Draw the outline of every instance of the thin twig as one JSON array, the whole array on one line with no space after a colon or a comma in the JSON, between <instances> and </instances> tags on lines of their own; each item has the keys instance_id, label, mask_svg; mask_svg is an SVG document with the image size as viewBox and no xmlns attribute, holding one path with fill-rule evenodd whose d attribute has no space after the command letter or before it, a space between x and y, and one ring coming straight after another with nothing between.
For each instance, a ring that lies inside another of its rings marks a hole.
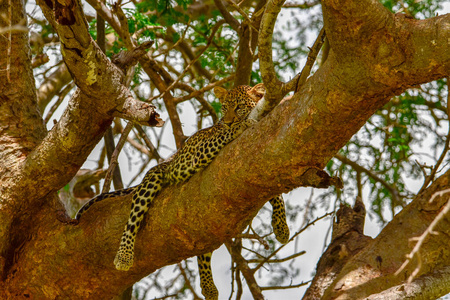
<instances>
[{"instance_id":1,"label":"thin twig","mask_svg":"<svg viewBox=\"0 0 450 300\"><path fill-rule=\"evenodd\" d=\"M241 31L241 25L239 21L231 15L231 14L225 6L222 1L223 0L214 0L214 2L218 10L219 10L223 17L226 21L232 28L233 30L239 34Z\"/></svg>"},{"instance_id":2,"label":"thin twig","mask_svg":"<svg viewBox=\"0 0 450 300\"><path fill-rule=\"evenodd\" d=\"M226 0L226 2L227 2L237 10L248 22L251 27L257 32L258 32L258 28L254 27L253 23L249 16L245 13L245 11L241 8L232 0Z\"/></svg>"},{"instance_id":3,"label":"thin twig","mask_svg":"<svg viewBox=\"0 0 450 300\"><path fill-rule=\"evenodd\" d=\"M151 299L154 300L161 300L171 298L173 297L174 298L179 295L176 293L174 294L167 295L160 297Z\"/></svg>"},{"instance_id":4,"label":"thin twig","mask_svg":"<svg viewBox=\"0 0 450 300\"><path fill-rule=\"evenodd\" d=\"M285 90L288 91L292 91L292 90L296 93L299 89L306 81L311 72L312 68L325 40L326 35L323 27L317 37L308 55L307 60L304 67L301 72L285 85Z\"/></svg>"},{"instance_id":5,"label":"thin twig","mask_svg":"<svg viewBox=\"0 0 450 300\"><path fill-rule=\"evenodd\" d=\"M274 259L266 260L264 259L265 262L272 263L279 263L287 261L303 255L307 252L305 251L301 251L298 253L296 253L284 258L280 259ZM246 261L249 263L259 263L263 260L259 259L251 259Z\"/></svg>"},{"instance_id":6,"label":"thin twig","mask_svg":"<svg viewBox=\"0 0 450 300\"><path fill-rule=\"evenodd\" d=\"M308 228L313 225L317 222L325 218L334 214L334 212L328 212L311 222L307 224L301 229L292 236L287 243L282 245L268 256L266 259L256 266L253 270L253 272L255 272L262 267L262 266L285 246Z\"/></svg>"},{"instance_id":7,"label":"thin twig","mask_svg":"<svg viewBox=\"0 0 450 300\"><path fill-rule=\"evenodd\" d=\"M135 127L141 137L144 141L146 145L150 150L152 153L153 157L157 159L158 163L162 162L164 160L157 151L157 150L146 134L141 125L137 124L136 125Z\"/></svg>"},{"instance_id":8,"label":"thin twig","mask_svg":"<svg viewBox=\"0 0 450 300\"><path fill-rule=\"evenodd\" d=\"M133 122L129 121L123 131L118 143L117 144L111 157L110 164L107 173L105 177L105 181L103 186L102 193L105 193L109 191L109 189L112 177L113 172L115 168L118 164L117 160L120 152L127 139L127 137L132 128L133 128L134 124Z\"/></svg>"},{"instance_id":9,"label":"thin twig","mask_svg":"<svg viewBox=\"0 0 450 300\"><path fill-rule=\"evenodd\" d=\"M411 261L416 256L419 262L414 270L408 278L407 282L411 283L412 281L419 272L421 268L422 264L421 256L419 252L422 245L427 237L432 234L435 235L438 233L433 229L443 218L450 210L450 201L448 201L444 207L436 217L427 228L421 236L412 238L411 237L410 241L415 241L416 243L412 251L407 255L406 254L406 259L402 265L395 273L396 277L400 274ZM436 197L440 197L445 194L450 193L450 189L444 189L446 190L439 191L433 194L429 201L429 203L433 202Z\"/></svg>"},{"instance_id":10,"label":"thin twig","mask_svg":"<svg viewBox=\"0 0 450 300\"><path fill-rule=\"evenodd\" d=\"M160 52L156 54L152 55L153 60L154 59L162 55L164 55L166 54L173 49L179 45L185 38L187 32L190 26L190 24L191 20L188 20L188 22L186 25L186 27L183 32L180 38L170 47L169 47L163 51Z\"/></svg>"},{"instance_id":11,"label":"thin twig","mask_svg":"<svg viewBox=\"0 0 450 300\"><path fill-rule=\"evenodd\" d=\"M188 277L184 268L181 264L182 263L177 263L177 265L181 273L186 285L190 291L193 295L193 297L195 300L200 299L202 299L196 292L194 288L193 288L191 283Z\"/></svg>"},{"instance_id":12,"label":"thin twig","mask_svg":"<svg viewBox=\"0 0 450 300\"><path fill-rule=\"evenodd\" d=\"M152 154L145 146L138 142L133 138L129 136L127 137L127 141L130 145L143 154L149 156L149 158Z\"/></svg>"},{"instance_id":13,"label":"thin twig","mask_svg":"<svg viewBox=\"0 0 450 300\"><path fill-rule=\"evenodd\" d=\"M398 190L381 178L378 175L355 162L340 154L336 154L335 157L343 163L348 165L352 167L355 171L360 172L362 172L366 174L375 181L381 183L390 193L396 202L397 203L402 203L402 199Z\"/></svg>"},{"instance_id":14,"label":"thin twig","mask_svg":"<svg viewBox=\"0 0 450 300\"><path fill-rule=\"evenodd\" d=\"M73 81L67 85L59 94L58 99L53 105L48 112L45 118L44 123L45 124L47 124L53 115L56 110L59 106L70 91L71 90L75 87L75 83Z\"/></svg>"},{"instance_id":15,"label":"thin twig","mask_svg":"<svg viewBox=\"0 0 450 300\"><path fill-rule=\"evenodd\" d=\"M231 289L230 294L228 300L231 300L234 293L234 288L235 276L235 264L232 256L231 258L231 267L230 265L231 273Z\"/></svg>"},{"instance_id":16,"label":"thin twig","mask_svg":"<svg viewBox=\"0 0 450 300\"><path fill-rule=\"evenodd\" d=\"M264 258L265 258L264 256L257 252L257 251L244 246L242 246L242 249L254 254L259 257L263 259ZM268 250L268 248L264 248L267 250ZM245 260L248 262L249 262L249 260Z\"/></svg>"},{"instance_id":17,"label":"thin twig","mask_svg":"<svg viewBox=\"0 0 450 300\"><path fill-rule=\"evenodd\" d=\"M215 82L208 84L208 85L185 96L174 98L174 102L177 104L198 96L212 89L217 86L221 86L226 83L229 82L234 79L235 75L236 74L234 74Z\"/></svg>"},{"instance_id":18,"label":"thin twig","mask_svg":"<svg viewBox=\"0 0 450 300\"><path fill-rule=\"evenodd\" d=\"M285 286L275 286L261 287L261 290L272 290L287 289L296 288L310 284L312 280L309 280L309 281L298 283L300 284Z\"/></svg>"},{"instance_id":19,"label":"thin twig","mask_svg":"<svg viewBox=\"0 0 450 300\"><path fill-rule=\"evenodd\" d=\"M222 62L224 65L233 58L234 58L234 55L238 48L239 47L235 47L233 50L226 59ZM214 79L217 74L221 71L222 71L222 68L217 68L217 70L212 74L211 78ZM234 77L235 75L234 73L233 75L229 75ZM249 41L250 43L250 40ZM250 48L251 50L251 47Z\"/></svg>"},{"instance_id":20,"label":"thin twig","mask_svg":"<svg viewBox=\"0 0 450 300\"><path fill-rule=\"evenodd\" d=\"M267 242L264 238L266 237L264 236L260 236L257 234L250 234L242 233L244 234L240 234L236 237L248 239L253 239L257 240L267 251L269 248L269 246Z\"/></svg>"},{"instance_id":21,"label":"thin twig","mask_svg":"<svg viewBox=\"0 0 450 300\"><path fill-rule=\"evenodd\" d=\"M143 163L138 171L133 178L129 181L128 186L131 186L135 180L137 180L142 174L147 167L150 160L148 159L146 159Z\"/></svg>"},{"instance_id":22,"label":"thin twig","mask_svg":"<svg viewBox=\"0 0 450 300\"><path fill-rule=\"evenodd\" d=\"M226 242L225 244L229 252L233 258L237 265L237 267L242 273L245 279L253 297L255 299L263 300L264 298L262 294L259 286L255 279L253 270L249 268L248 264L244 257L243 257L241 253L242 245L242 239L236 239L232 242Z\"/></svg>"},{"instance_id":23,"label":"thin twig","mask_svg":"<svg viewBox=\"0 0 450 300\"><path fill-rule=\"evenodd\" d=\"M153 97L147 100L150 102L158 98L163 98L166 93L170 92L192 66L203 54L209 47L211 44L214 38L215 33L216 33L221 26L225 23L225 20L221 20L217 23L216 23L212 30L211 36L210 37L206 45L200 52L186 67L176 80L171 83L170 86L166 88L166 90L159 95Z\"/></svg>"},{"instance_id":24,"label":"thin twig","mask_svg":"<svg viewBox=\"0 0 450 300\"><path fill-rule=\"evenodd\" d=\"M436 164L432 170L429 176L426 177L425 181L420 190L417 194L420 194L429 184L434 178L437 171L439 167L444 159L446 155L449 150L450 142L450 123L448 127L447 137L446 139L444 148ZM447 101L447 117L449 117L450 115L450 92L448 92ZM448 91L450 91L450 77L448 78L447 79L447 83Z\"/></svg>"}]
</instances>

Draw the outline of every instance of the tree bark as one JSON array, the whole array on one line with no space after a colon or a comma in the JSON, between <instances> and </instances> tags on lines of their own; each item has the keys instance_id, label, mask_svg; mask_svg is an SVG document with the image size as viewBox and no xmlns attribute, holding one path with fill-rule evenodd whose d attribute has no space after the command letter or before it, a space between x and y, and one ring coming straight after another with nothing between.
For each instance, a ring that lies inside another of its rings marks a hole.
<instances>
[{"instance_id":1,"label":"tree bark","mask_svg":"<svg viewBox=\"0 0 450 300\"><path fill-rule=\"evenodd\" d=\"M318 265L316 278L324 278L328 280L314 281L303 299L403 299L407 297L423 299L436 299L450 292L450 285L445 278L450 262L450 254L448 250L450 227L448 217L441 221L434 230L440 234L429 237L422 246L420 253L422 266L415 280L411 285L405 284L406 280L418 265L417 257L398 276L394 274L401 266L412 249L410 239L421 235L437 215L450 198L448 194L429 202L433 194L450 186L450 170L438 179L432 185L419 195L389 223L373 241L366 237L353 231L347 231L347 237L331 244L325 253L334 250L334 255L328 255L329 263L322 262L324 255ZM351 247L347 246L349 242L353 243ZM357 248L357 255L353 250Z\"/></svg>"},{"instance_id":2,"label":"tree bark","mask_svg":"<svg viewBox=\"0 0 450 300\"><path fill-rule=\"evenodd\" d=\"M81 7L78 1L68 1L76 23L70 26L71 19L57 20L47 2L41 4L45 15L59 33L65 61L79 88L60 121L47 135L38 113L29 57L22 49L27 49L26 35L13 33L14 59L18 67L11 75L19 89L17 94L9 92L4 73L0 73L1 125L0 198L0 298L29 298L44 299L65 298L98 299L116 295L136 281L159 268L212 250L240 232L270 197L300 186L326 187L330 183L320 170L366 121L370 116L393 96L412 86L450 75L450 55L448 48L450 15L418 21L391 14L375 1L334 1L323 2L325 28L332 49L326 62L292 98L280 104L262 120L225 148L208 168L193 177L186 183L165 189L155 201L137 238L135 266L128 272L115 271L113 261L123 228L129 213L129 197L109 199L94 206L86 213L78 226L64 225L57 220L57 210L62 208L54 192L66 184L79 168L111 122L113 110L121 109L129 94L121 85L121 74L103 55L89 36L80 15ZM395 286L401 282L389 275L402 260L407 248L406 238L417 234L427 225L446 199L439 199L430 205L425 202L434 190L448 185L448 176L443 176L397 217L370 246L358 255L361 260L347 263L336 280L341 283L337 291L335 283L326 293L327 298L351 296L362 291L349 278L357 266L363 266L361 276L366 275L366 293L382 292L374 287L387 277ZM445 235L430 241L423 272L447 265L450 254ZM385 250L395 244L403 250L391 257ZM403 228L406 233L413 233L397 241L398 233L394 229ZM381 268L375 268L376 256L382 256ZM413 223L405 223L415 214L418 219ZM20 121L29 122L29 126L19 126ZM3 56L0 68L6 68ZM440 229L447 233L443 222Z\"/></svg>"}]
</instances>

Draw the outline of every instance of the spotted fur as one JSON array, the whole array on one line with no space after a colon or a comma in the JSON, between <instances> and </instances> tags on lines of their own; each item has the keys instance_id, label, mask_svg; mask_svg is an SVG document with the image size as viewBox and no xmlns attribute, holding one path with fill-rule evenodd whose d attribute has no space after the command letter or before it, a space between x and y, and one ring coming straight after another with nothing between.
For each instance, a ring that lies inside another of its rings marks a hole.
<instances>
[{"instance_id":1,"label":"spotted fur","mask_svg":"<svg viewBox=\"0 0 450 300\"><path fill-rule=\"evenodd\" d=\"M276 238L280 243L285 244L289 241L290 233L289 228L286 221L285 204L282 195L278 195L269 201L272 206L272 222L271 222L274 234L275 234Z\"/></svg>"},{"instance_id":2,"label":"spotted fur","mask_svg":"<svg viewBox=\"0 0 450 300\"><path fill-rule=\"evenodd\" d=\"M187 140L183 146L167 161L160 164L149 170L140 184L131 188L102 195L91 200L82 207L76 215L78 221L84 212L94 203L114 196L133 193L130 215L122 236L120 246L115 258L114 263L117 269L127 271L133 264L135 238L144 216L153 200L159 193L163 187L186 181L196 173L206 167L226 144L232 141L256 121L246 119L251 110L264 95L264 88L261 83L253 87L245 86L239 86L229 91L219 87L215 88L214 92L222 104L223 117L218 123L211 127L199 131Z\"/></svg>"},{"instance_id":3,"label":"spotted fur","mask_svg":"<svg viewBox=\"0 0 450 300\"><path fill-rule=\"evenodd\" d=\"M78 211L75 217L76 220L80 220L81 217L83 213L89 209L92 205L98 202L112 197L116 197L123 196L133 193L135 189L135 187L131 187L129 188L123 189L116 191L101 194L84 204Z\"/></svg>"},{"instance_id":4,"label":"spotted fur","mask_svg":"<svg viewBox=\"0 0 450 300\"><path fill-rule=\"evenodd\" d=\"M200 278L200 284L202 291L203 296L205 296L205 300L218 300L218 291L215 285L212 274L211 266L211 262L212 252L197 256L198 270Z\"/></svg>"}]
</instances>

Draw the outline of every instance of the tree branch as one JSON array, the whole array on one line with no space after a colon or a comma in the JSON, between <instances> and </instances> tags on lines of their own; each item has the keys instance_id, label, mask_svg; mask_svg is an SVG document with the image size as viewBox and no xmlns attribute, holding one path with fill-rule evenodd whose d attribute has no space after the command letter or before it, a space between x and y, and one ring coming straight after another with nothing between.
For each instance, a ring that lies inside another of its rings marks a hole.
<instances>
[{"instance_id":1,"label":"tree branch","mask_svg":"<svg viewBox=\"0 0 450 300\"><path fill-rule=\"evenodd\" d=\"M249 267L247 262L244 258L241 253L242 243L241 239L237 239L233 242L229 243L229 242L225 243L229 252L233 259L236 263L236 268L240 270L244 277L246 281L252 295L253 299L262 300L264 299L259 286L255 279L253 270Z\"/></svg>"},{"instance_id":2,"label":"tree branch","mask_svg":"<svg viewBox=\"0 0 450 300\"><path fill-rule=\"evenodd\" d=\"M258 44L259 30L261 23L262 19L262 15L260 12L264 10L264 6L266 5L266 0L262 1L259 1L257 5L254 10L251 20L248 19L247 22L242 22L240 29L238 33L240 37L239 42L239 46L237 63L236 68L236 75L234 84L235 86L242 85L249 85L251 77L253 63L255 60L255 51Z\"/></svg>"},{"instance_id":3,"label":"tree branch","mask_svg":"<svg viewBox=\"0 0 450 300\"><path fill-rule=\"evenodd\" d=\"M74 175L92 149L96 144L107 126L112 120L112 114L116 114L149 124L158 125L160 121L153 107L132 98L130 91L122 84L123 76L122 72L108 60L90 37L81 7L78 1L73 2L69 11L69 6L63 6L58 9L67 10L68 15L63 17L55 15L55 10L49 7L46 2L40 4L46 17L58 32L62 45L64 59L79 89L74 95L62 118L42 142L23 163L21 173L32 181L23 180L20 184L32 184L41 183L35 193L36 199L50 192L58 189ZM64 171L64 175L54 171L50 172L47 168ZM54 176L41 176L41 172L50 174ZM61 24L65 22L72 24L68 26ZM31 201L34 197L25 196ZM24 191L28 189L24 188L16 191ZM34 183L31 178L37 178ZM70 139L66 138L70 133Z\"/></svg>"},{"instance_id":4,"label":"tree branch","mask_svg":"<svg viewBox=\"0 0 450 300\"><path fill-rule=\"evenodd\" d=\"M283 0L270 0L267 4L261 21L261 25L259 31L258 45L261 76L266 88L266 94L265 99L270 104L265 112L266 114L275 106L276 106L283 96L281 90L282 82L277 77L274 67L272 53L272 38L276 20L278 15L285 1Z\"/></svg>"},{"instance_id":5,"label":"tree branch","mask_svg":"<svg viewBox=\"0 0 450 300\"><path fill-rule=\"evenodd\" d=\"M448 200L448 197L436 197L434 202L429 202L431 196L449 186L450 172L448 171L414 199L409 205L398 214L394 218L371 243L367 243L365 247L356 255L350 256L332 284L328 287L322 299L331 299L338 296L350 299L356 299L365 298L374 293L381 292L405 282L410 274L415 270L416 266L412 264L406 267L397 277L394 273L400 268L406 254L410 253L409 239L422 234L438 215ZM428 271L443 265L448 265L449 257L436 249L446 249L449 242L450 233L448 220L442 219L433 229L440 232L439 238L431 238L421 245L421 258L423 266L417 276L434 276ZM450 291L450 285L437 292L441 296Z\"/></svg>"},{"instance_id":6,"label":"tree branch","mask_svg":"<svg viewBox=\"0 0 450 300\"><path fill-rule=\"evenodd\" d=\"M302 85L303 85L310 74L315 61L321 49L326 37L324 28L322 28L309 52L306 63L302 71L283 87L287 91L292 91L297 92Z\"/></svg>"},{"instance_id":7,"label":"tree branch","mask_svg":"<svg viewBox=\"0 0 450 300\"><path fill-rule=\"evenodd\" d=\"M347 74L341 84L352 88L356 94L365 89L368 97L379 92L381 86L397 86L390 93L397 94L406 87L403 83L415 81L421 82L420 77L438 78L431 74L440 74L439 79L450 70L450 62L448 48L450 14L423 20L416 20L408 18L400 14L392 14L379 2L375 0L353 1L338 0L323 2L324 25L331 48L330 56L336 56L340 63L341 74ZM428 58L435 57L439 64ZM361 78L369 78L369 81L359 80ZM367 68L367 64L372 65L371 69ZM413 49L424 49L418 52ZM359 63L364 61L365 66Z\"/></svg>"},{"instance_id":8,"label":"tree branch","mask_svg":"<svg viewBox=\"0 0 450 300\"><path fill-rule=\"evenodd\" d=\"M379 293L368 296L365 300L372 300L383 299L398 300L409 299L413 300L426 299L437 299L447 293L443 291L443 286L447 292L450 288L450 267L444 267L434 271L429 274L419 277L410 283L406 283L394 286Z\"/></svg>"},{"instance_id":9,"label":"tree branch","mask_svg":"<svg viewBox=\"0 0 450 300\"><path fill-rule=\"evenodd\" d=\"M224 18L225 20L233 29L235 31L239 34L241 25L238 20L233 17L223 3L222 0L214 0L214 2L216 6L219 10L221 14Z\"/></svg>"},{"instance_id":10,"label":"tree branch","mask_svg":"<svg viewBox=\"0 0 450 300\"><path fill-rule=\"evenodd\" d=\"M338 153L334 156L343 163L348 165L352 167L355 171L364 173L375 181L380 183L388 190L395 201L395 203L402 203L401 196L398 191L398 190L381 178L378 175L371 171L361 166L355 162L352 161L346 157Z\"/></svg>"}]
</instances>

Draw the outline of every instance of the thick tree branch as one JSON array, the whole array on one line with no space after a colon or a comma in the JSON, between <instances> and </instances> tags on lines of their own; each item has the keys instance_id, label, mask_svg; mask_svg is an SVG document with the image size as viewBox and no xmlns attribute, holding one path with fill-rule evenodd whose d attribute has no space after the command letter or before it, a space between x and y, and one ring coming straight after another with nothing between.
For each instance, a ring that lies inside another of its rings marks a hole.
<instances>
[{"instance_id":1,"label":"thick tree branch","mask_svg":"<svg viewBox=\"0 0 450 300\"><path fill-rule=\"evenodd\" d=\"M343 0L323 1L324 24L331 47L331 55L335 55L340 64L341 70L340 74L348 74L342 78L342 84L351 88L358 93L367 88L368 95L377 93L383 87L396 85L398 89L403 90L410 81L422 82L420 77L436 74L446 74L450 68L450 61L448 47L450 14L423 20L410 19L400 14L392 14L376 0L352 1ZM359 79L370 77L370 81L360 81ZM399 91L393 91L396 95Z\"/></svg>"},{"instance_id":2,"label":"thick tree branch","mask_svg":"<svg viewBox=\"0 0 450 300\"><path fill-rule=\"evenodd\" d=\"M358 196L353 208L343 205L339 209L333 222L333 229L331 242L327 249L323 254L316 267L316 273L309 288L302 299L322 299L324 293L329 283L333 281L342 269L346 262L363 249L366 245L370 243L371 239L363 234L366 211L362 199Z\"/></svg>"},{"instance_id":3,"label":"thick tree branch","mask_svg":"<svg viewBox=\"0 0 450 300\"><path fill-rule=\"evenodd\" d=\"M449 179L450 171L439 178L427 189L420 194L386 226L373 242L369 244L355 256L350 257L341 271L325 293L323 299L333 299L338 296L342 299L358 299L367 297L374 293L381 292L397 285L404 283L415 268L415 262L407 266L399 276L393 275L399 268L411 250L409 240L410 238L421 235L439 213L448 200L448 194L438 198L430 204L429 200L433 194L446 188L450 185ZM449 264L448 246L450 233L448 220L443 219L434 229L441 234L428 239L421 246L422 269L417 276L432 276L432 270ZM450 291L450 284L443 289L439 291L437 296L442 296Z\"/></svg>"},{"instance_id":4,"label":"thick tree branch","mask_svg":"<svg viewBox=\"0 0 450 300\"><path fill-rule=\"evenodd\" d=\"M22 240L15 238L12 224L22 212L17 210L17 205L22 199L11 196L10 192L15 190L10 189L16 179L17 174L21 169L20 165L27 156L39 143L45 135L46 130L37 107L36 90L31 65L30 49L28 43L28 30L26 26L26 18L22 1L14 6L3 3L0 7L0 27L4 30L1 36L0 49L0 185L0 283L6 274L6 270L12 263L13 251L11 244L15 242L21 244L25 235L22 230L21 234ZM17 28L22 27L22 30L12 30ZM28 196L33 189L28 189Z\"/></svg>"},{"instance_id":5,"label":"thick tree branch","mask_svg":"<svg viewBox=\"0 0 450 300\"><path fill-rule=\"evenodd\" d=\"M325 64L311 77L294 97L281 103L266 117L223 150L208 168L191 178L189 182L163 190L148 215L146 227L138 234L135 266L128 273L114 271L112 262L125 221L129 214L129 199L107 201L94 206L77 227L61 227L44 217L52 214L52 207L44 208L36 217L52 229L39 231L39 239L34 239L25 246L23 257L17 266L24 272L36 271L32 249L45 249L45 256L53 259L39 263L51 276L47 278L59 278L63 281L70 278L54 267L53 261L62 259L67 251L78 254L72 261L88 261L92 263L69 267L73 276L79 276L89 268L98 275L88 283L95 288L91 297L119 294L121 288L130 284L145 275L165 265L212 250L241 231L247 222L260 208L272 196L299 186L320 183L305 174L317 174L316 169L323 167L377 109L385 104L394 91L398 93L410 86L444 76L448 70L438 67L430 72L422 72L421 76L405 76L400 89L395 81L388 86L376 85L367 95L367 90L348 90L340 83L346 78L335 55L330 55ZM66 240L66 250L44 247L41 243L50 244ZM28 281L12 283L16 290L35 285ZM371 78L367 76L359 79L371 82ZM60 290L54 290L55 295L64 293ZM440 59L436 56L428 60ZM339 124L346 124L345 129ZM107 291L101 286L108 286Z\"/></svg>"},{"instance_id":6,"label":"thick tree branch","mask_svg":"<svg viewBox=\"0 0 450 300\"><path fill-rule=\"evenodd\" d=\"M51 9L47 3L41 3L42 10L48 19L59 33L65 61L76 83L83 92L79 90L73 96L67 109L60 121L33 152L22 164L21 175L17 174L18 178L26 177L28 180L17 181L10 187L22 192L29 190L28 185L39 186L32 197L24 196L29 201L39 198L53 190L58 189L74 175L101 136L106 127L112 120L112 114L116 113L132 118L130 114L135 112L134 121L143 121L143 123L157 125L159 121L153 107L133 99L128 89L121 84L123 77L122 72L110 62L106 58L90 37L85 19L78 1L73 1L65 19L60 16L55 16L55 8ZM68 10L70 6L63 6L61 10ZM24 188L17 188L17 184L21 184ZM59 173L54 170L61 170L64 174ZM41 174L51 174L54 176L45 176ZM70 22L71 26L63 25ZM52 3L57 6L62 4Z\"/></svg>"},{"instance_id":7,"label":"thick tree branch","mask_svg":"<svg viewBox=\"0 0 450 300\"><path fill-rule=\"evenodd\" d=\"M121 82L123 78L122 72L108 60L90 37L79 0L62 4L57 1L40 1L43 13L59 34L61 43L61 50L67 66L79 88L70 101L68 106L61 119L44 138L43 134L45 131L42 120L38 115L27 117L27 123L31 120L39 124L22 124L28 131L24 136L33 137L35 143L40 142L39 146L28 144L26 153L33 151L23 159L18 159L15 153L15 163L21 163L17 168L9 167L11 174L1 172L7 177L1 181L2 201L7 202L12 211L2 210L8 217L3 219L5 228L14 223L13 227L1 232L8 232L18 240L4 238L0 255L8 256L8 260L12 262L13 248L23 242L33 223L27 218L30 212L39 211L48 194L56 191L66 184L76 173L99 140L113 119L111 114L115 111L121 111L126 99L131 95ZM21 95L25 98L32 102L26 105L28 111L37 111L35 93L33 89L32 95ZM154 120L157 125L157 115L152 107L147 107L147 122ZM30 63L29 57L22 57L20 61L25 64ZM25 75L30 75L30 71L17 69ZM21 99L14 105L25 105ZM23 90L29 92L34 84ZM21 79L16 79L23 84L28 81ZM41 133L38 135L32 132L37 130ZM28 49L25 43L21 49ZM53 203L54 207L59 207L58 203ZM130 112L129 107L124 107ZM17 50L26 54L23 50Z\"/></svg>"},{"instance_id":8,"label":"thick tree branch","mask_svg":"<svg viewBox=\"0 0 450 300\"><path fill-rule=\"evenodd\" d=\"M125 119L138 123L142 125L162 127L165 122L155 115L155 106L146 102L138 100L133 97L129 96L125 100L122 107L118 107L110 114L115 117L119 117Z\"/></svg>"},{"instance_id":9,"label":"thick tree branch","mask_svg":"<svg viewBox=\"0 0 450 300\"><path fill-rule=\"evenodd\" d=\"M409 299L413 300L426 299L437 299L450 290L450 267L443 267L418 278L408 284L407 283L394 286L379 293L368 296L365 300L376 300L381 299L398 300Z\"/></svg>"},{"instance_id":10,"label":"thick tree branch","mask_svg":"<svg viewBox=\"0 0 450 300\"><path fill-rule=\"evenodd\" d=\"M278 15L285 1L283 0L270 0L267 4L261 21L261 25L259 31L258 45L259 49L259 56L261 75L266 88L266 100L270 104L265 112L266 113L270 111L281 100L284 95L282 93L282 82L277 77L274 67L272 53L272 38L276 20Z\"/></svg>"}]
</instances>

